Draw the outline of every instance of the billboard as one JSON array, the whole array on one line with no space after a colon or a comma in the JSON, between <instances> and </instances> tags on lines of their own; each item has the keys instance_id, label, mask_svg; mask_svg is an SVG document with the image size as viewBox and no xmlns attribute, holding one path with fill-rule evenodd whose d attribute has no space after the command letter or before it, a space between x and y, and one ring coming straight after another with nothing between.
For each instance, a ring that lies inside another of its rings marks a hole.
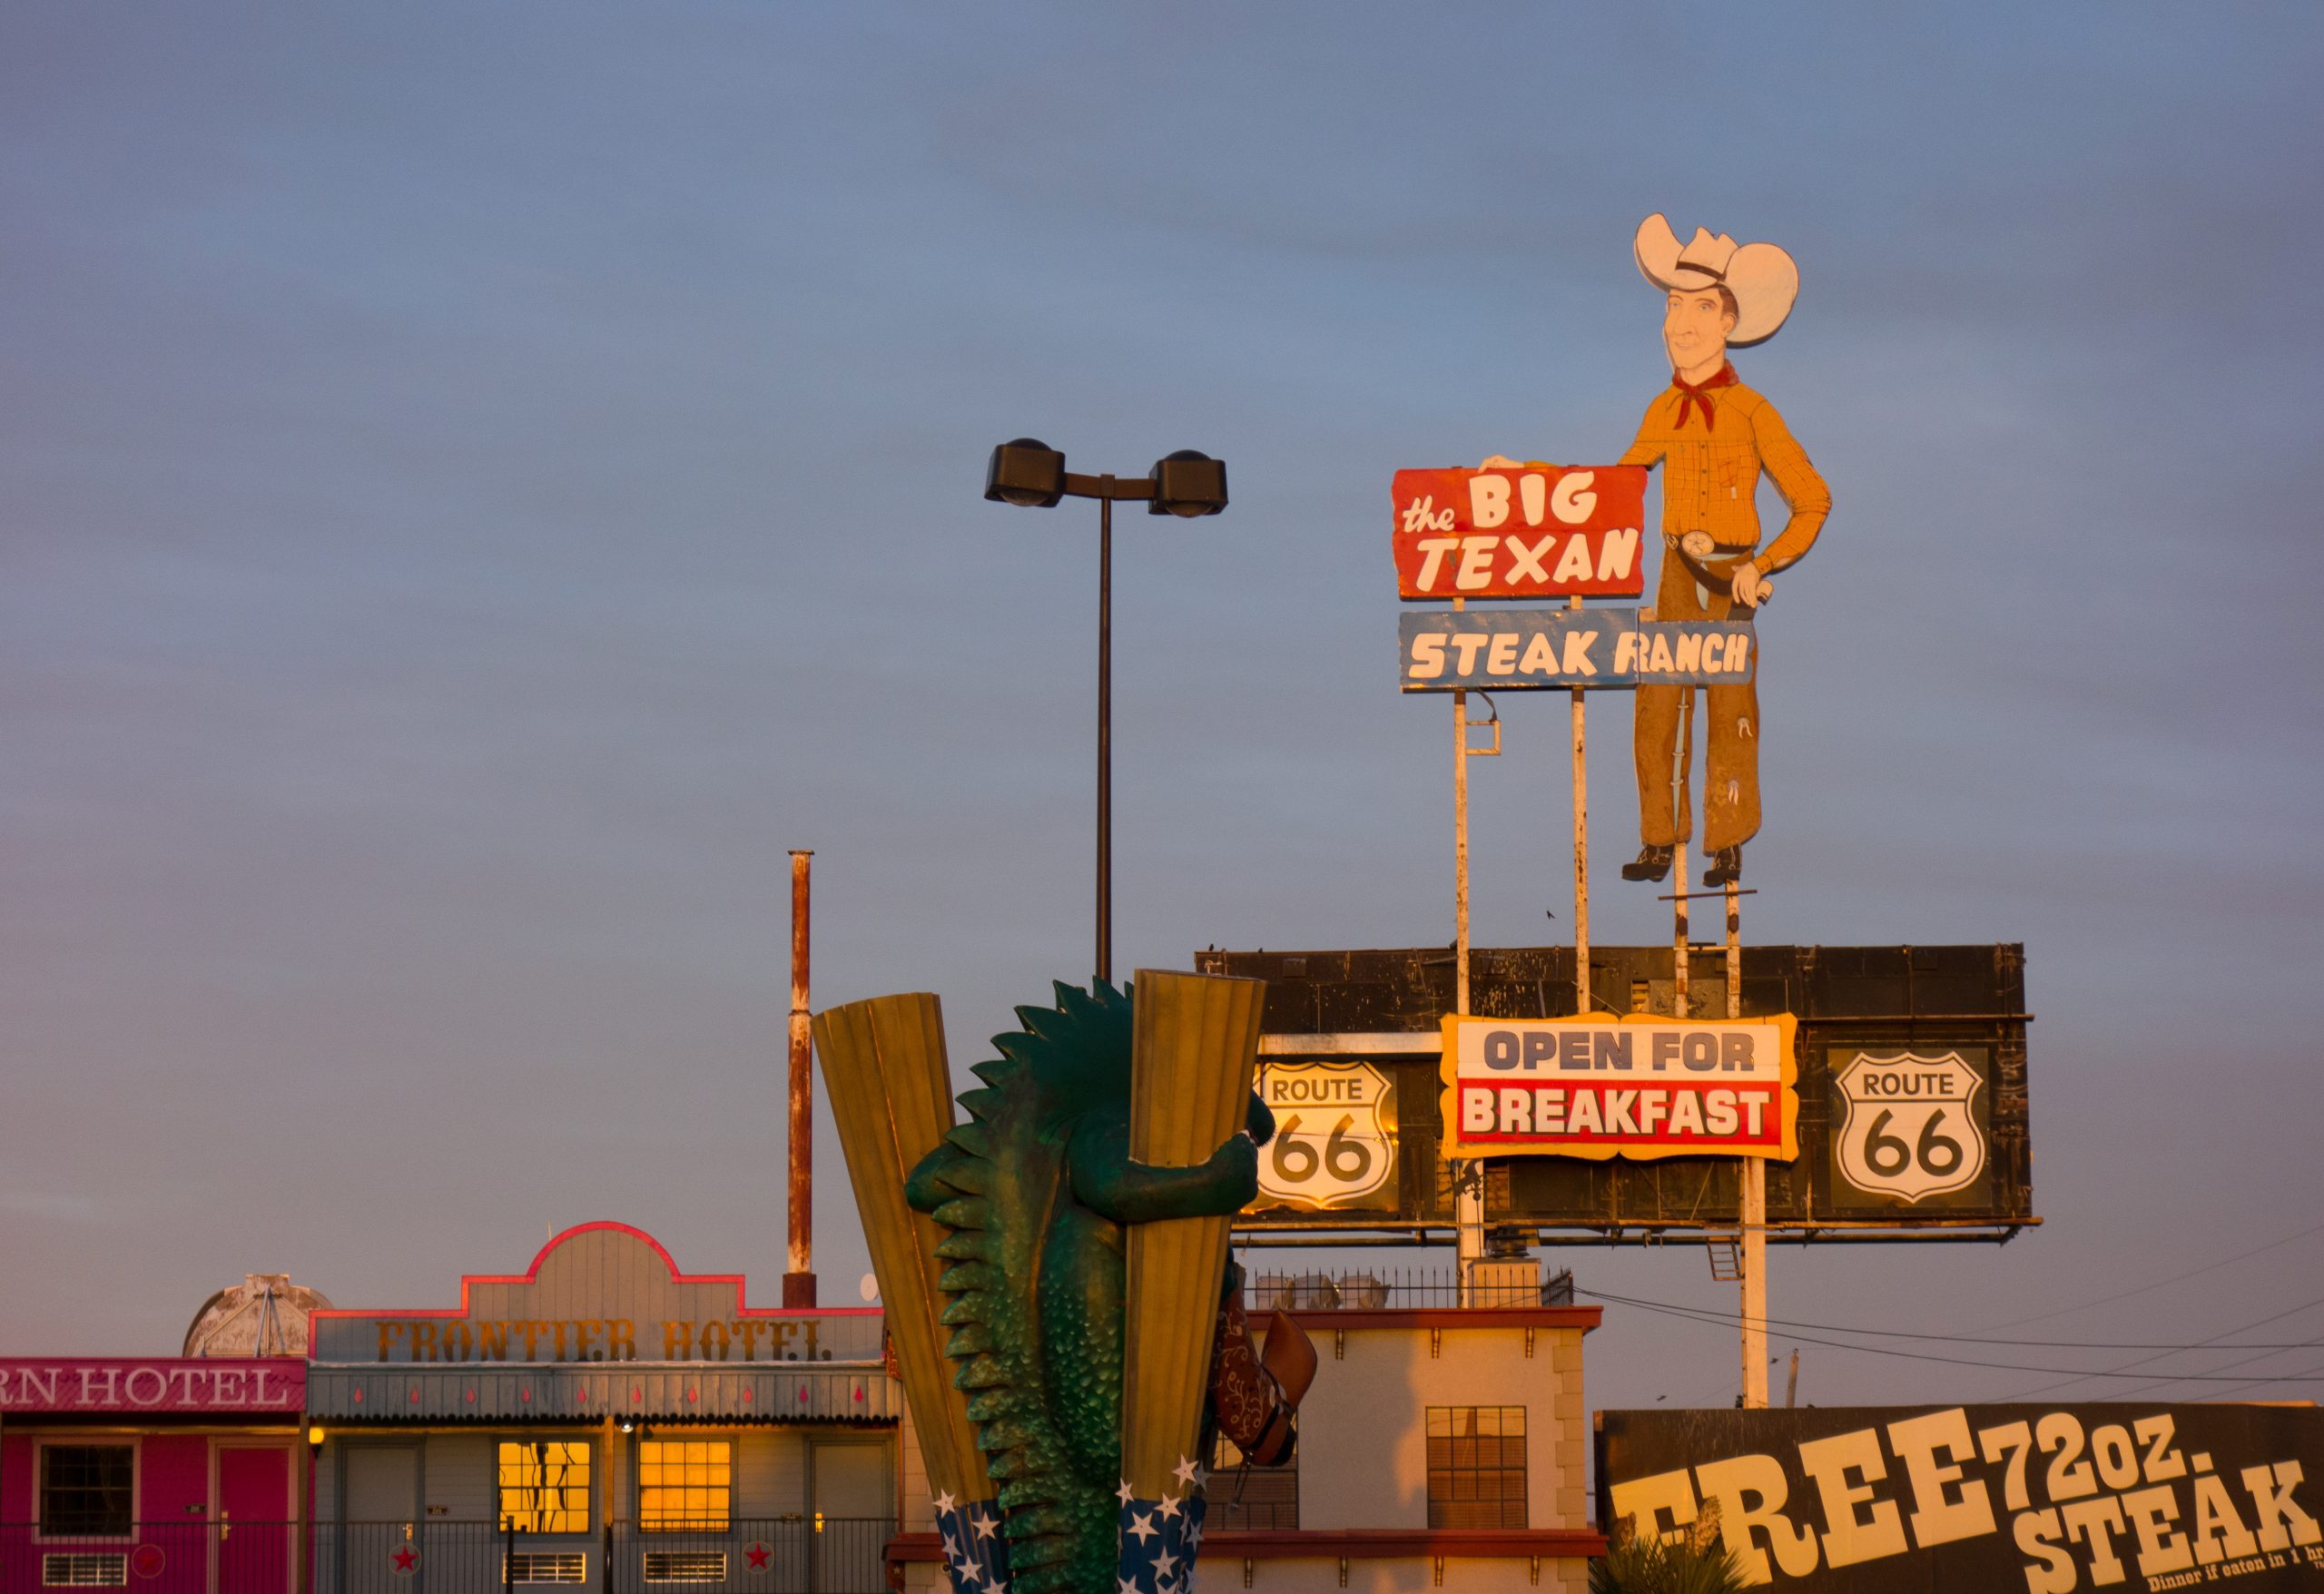
<instances>
[{"instance_id":1,"label":"billboard","mask_svg":"<svg viewBox=\"0 0 2324 1594\"><path fill-rule=\"evenodd\" d=\"M1392 538L1400 596L1405 599L1550 598L1577 595L1637 596L1644 590L1640 547L1647 468L1639 466L1542 467L1514 469L1406 469L1393 475Z\"/></svg>"},{"instance_id":2,"label":"billboard","mask_svg":"<svg viewBox=\"0 0 2324 1594\"><path fill-rule=\"evenodd\" d=\"M1797 1155L1794 1017L1783 1014L1749 1021L1678 1021L1640 1015L1590 1019L1521 1019L1448 1016L1443 1022L1441 1117L1447 1128L1441 1154L1460 1160L1511 1156L1558 1156L1598 1160L1714 1155L1792 1159Z\"/></svg>"},{"instance_id":3,"label":"billboard","mask_svg":"<svg viewBox=\"0 0 2324 1594\"><path fill-rule=\"evenodd\" d=\"M1777 1410L1607 1411L1596 1414L1596 1473L1600 1524L1669 1537L1685 1530L1721 1542L1742 1563L1745 1583L1805 1594L2017 1589L2045 1594L2122 1584L2143 1590L2222 1586L2251 1594L2323 1587L2324 1413L2312 1406L2081 1404Z\"/></svg>"},{"instance_id":4,"label":"billboard","mask_svg":"<svg viewBox=\"0 0 2324 1594\"><path fill-rule=\"evenodd\" d=\"M1768 1220L1779 1239L2003 1239L2038 1221L2033 1204L2023 951L2009 944L1937 947L1745 947L1740 1004L1747 1026L1791 1016L1795 1156L1765 1161ZM1446 1115L1443 1024L1452 1005L1452 950L1438 947L1352 950L1197 952L1196 968L1268 979L1261 1055L1263 1071L1368 1068L1385 1083L1376 1099L1393 1106L1367 1121L1364 1103L1299 1103L1300 1122L1279 1172L1263 1153L1260 1195L1238 1222L1246 1234L1341 1231L1442 1237L1454 1222L1453 1170L1482 1146L1472 1136L1463 1154L1460 1114ZM1544 1243L1653 1243L1734 1229L1739 1219L1739 1161L1733 1150L1678 1146L1653 1157L1531 1154L1482 1142L1487 1224ZM1521 1035L1536 1024L1571 1025L1576 1004L1571 948L1474 949L1470 1015ZM1671 948L1592 947L1592 1033L1642 1020L1672 1022ZM1687 1030L1718 1034L1727 1009L1723 953L1704 948L1692 959ZM1598 1126L1626 1121L1644 1132L1637 1097L1610 1100L1598 1091ZM1528 1098L1528 1136L1539 1136L1538 1098ZM1667 1097L1654 1133L1670 1124Z\"/></svg>"}]
</instances>

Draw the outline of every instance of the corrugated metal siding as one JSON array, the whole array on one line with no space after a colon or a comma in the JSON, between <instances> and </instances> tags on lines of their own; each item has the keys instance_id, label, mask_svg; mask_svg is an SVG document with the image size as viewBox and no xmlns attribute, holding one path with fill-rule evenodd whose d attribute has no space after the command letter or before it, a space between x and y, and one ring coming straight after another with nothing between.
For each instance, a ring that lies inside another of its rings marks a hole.
<instances>
[{"instance_id":1,"label":"corrugated metal siding","mask_svg":"<svg viewBox=\"0 0 2324 1594\"><path fill-rule=\"evenodd\" d=\"M424 1475L428 1506L452 1520L493 1520L497 1515L497 1457L494 1441L485 1435L435 1435L428 1440Z\"/></svg>"},{"instance_id":2,"label":"corrugated metal siding","mask_svg":"<svg viewBox=\"0 0 2324 1594\"><path fill-rule=\"evenodd\" d=\"M736 1515L761 1519L804 1512L806 1437L799 1432L762 1432L738 1433L735 1461Z\"/></svg>"},{"instance_id":3,"label":"corrugated metal siding","mask_svg":"<svg viewBox=\"0 0 2324 1594\"><path fill-rule=\"evenodd\" d=\"M629 1365L613 1371L551 1364L510 1368L313 1365L308 1378L308 1414L328 1422L525 1422L592 1421L609 1415L654 1421L766 1424L806 1422L885 1422L896 1421L903 1408L901 1389L878 1363L764 1367Z\"/></svg>"}]
</instances>

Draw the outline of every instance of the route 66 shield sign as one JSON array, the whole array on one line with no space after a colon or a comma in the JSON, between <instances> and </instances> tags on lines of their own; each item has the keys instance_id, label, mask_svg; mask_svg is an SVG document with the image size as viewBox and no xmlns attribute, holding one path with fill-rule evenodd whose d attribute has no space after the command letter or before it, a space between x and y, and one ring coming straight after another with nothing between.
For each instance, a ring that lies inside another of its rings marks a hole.
<instances>
[{"instance_id":1,"label":"route 66 shield sign","mask_svg":"<svg viewBox=\"0 0 2324 1594\"><path fill-rule=\"evenodd\" d=\"M1270 1062L1262 1067L1258 1089L1276 1118L1276 1135L1260 1153L1259 1194L1251 1207L1287 1206L1320 1210L1345 1207L1392 1207L1395 1205L1396 1120L1394 1081L1371 1063Z\"/></svg>"},{"instance_id":2,"label":"route 66 shield sign","mask_svg":"<svg viewBox=\"0 0 2324 1594\"><path fill-rule=\"evenodd\" d=\"M1986 1081L1956 1050L1939 1055L1860 1052L1833 1074L1834 1087L1846 1109L1836 1144L1836 1159L1844 1178L1863 1191L1894 1196L1908 1205L1967 1187L1984 1172L1988 1157L1987 1144L1971 1106Z\"/></svg>"}]
</instances>

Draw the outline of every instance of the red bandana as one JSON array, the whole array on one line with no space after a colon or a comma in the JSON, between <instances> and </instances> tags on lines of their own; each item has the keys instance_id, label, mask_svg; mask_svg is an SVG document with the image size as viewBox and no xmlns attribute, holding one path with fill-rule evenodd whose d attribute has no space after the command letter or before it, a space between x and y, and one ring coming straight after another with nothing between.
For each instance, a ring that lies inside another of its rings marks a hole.
<instances>
[{"instance_id":1,"label":"red bandana","mask_svg":"<svg viewBox=\"0 0 2324 1594\"><path fill-rule=\"evenodd\" d=\"M1730 364L1723 364L1718 372L1698 386L1689 386L1674 372L1671 384L1683 397L1674 429L1683 429L1691 413L1699 405L1708 431L1715 429L1716 411L1709 396L1709 389L1737 385L1738 379Z\"/></svg>"}]
</instances>

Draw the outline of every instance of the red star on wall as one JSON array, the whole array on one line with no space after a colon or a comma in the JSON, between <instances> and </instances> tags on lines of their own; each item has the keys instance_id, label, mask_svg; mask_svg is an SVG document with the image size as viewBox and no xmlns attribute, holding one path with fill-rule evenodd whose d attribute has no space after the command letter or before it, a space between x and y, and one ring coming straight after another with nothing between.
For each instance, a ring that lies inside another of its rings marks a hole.
<instances>
[{"instance_id":1,"label":"red star on wall","mask_svg":"<svg viewBox=\"0 0 2324 1594\"><path fill-rule=\"evenodd\" d=\"M746 1555L752 1569L765 1569L772 1553L768 1547L761 1542L753 1542L746 1548Z\"/></svg>"},{"instance_id":2,"label":"red star on wall","mask_svg":"<svg viewBox=\"0 0 2324 1594\"><path fill-rule=\"evenodd\" d=\"M418 1555L407 1545L398 1550L392 1559L398 1572L409 1572L415 1568L419 1559Z\"/></svg>"}]
</instances>

